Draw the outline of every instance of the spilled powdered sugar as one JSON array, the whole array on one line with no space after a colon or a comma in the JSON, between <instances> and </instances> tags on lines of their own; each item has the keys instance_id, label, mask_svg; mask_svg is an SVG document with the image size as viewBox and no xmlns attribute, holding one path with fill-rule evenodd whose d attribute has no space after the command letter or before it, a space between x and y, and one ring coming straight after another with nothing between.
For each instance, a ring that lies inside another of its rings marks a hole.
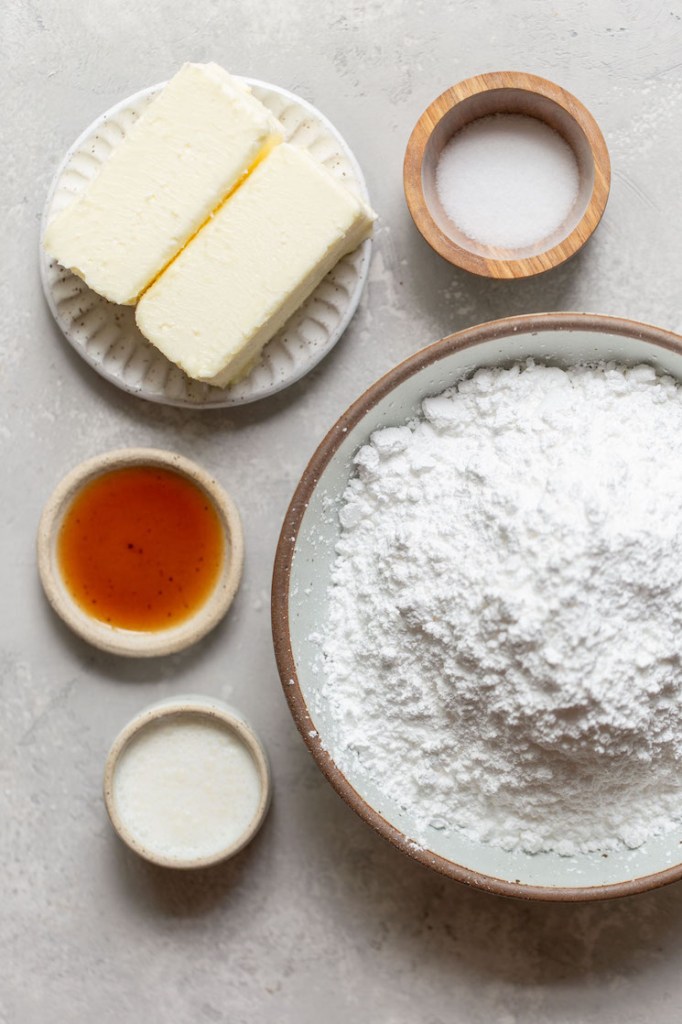
<instances>
[{"instance_id":1,"label":"spilled powdered sugar","mask_svg":"<svg viewBox=\"0 0 682 1024\"><path fill-rule=\"evenodd\" d=\"M340 767L357 766L415 819L418 841L428 840L429 829L453 830L507 849L566 853L638 847L650 833L669 831L682 815L682 388L643 365L628 369L612 364L564 370L530 363L508 369L482 370L442 395L423 401L423 417L407 426L378 430L355 457L355 472L345 492L322 647L326 674L325 696L337 729Z\"/></svg>"}]
</instances>

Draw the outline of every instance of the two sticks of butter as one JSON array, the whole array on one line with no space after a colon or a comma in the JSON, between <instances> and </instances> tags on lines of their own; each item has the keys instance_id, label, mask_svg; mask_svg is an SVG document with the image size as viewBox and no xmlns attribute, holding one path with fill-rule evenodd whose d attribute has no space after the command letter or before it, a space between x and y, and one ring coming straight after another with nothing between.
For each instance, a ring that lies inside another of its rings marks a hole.
<instances>
[{"instance_id":1,"label":"two sticks of butter","mask_svg":"<svg viewBox=\"0 0 682 1024\"><path fill-rule=\"evenodd\" d=\"M136 319L142 334L192 378L223 387L248 372L258 359L263 347L340 259L370 235L374 213L305 152L282 141L282 126L248 89L215 64L186 64L146 109L82 195L49 223L44 240L46 252L103 296L116 303L137 304Z\"/></svg>"}]
</instances>

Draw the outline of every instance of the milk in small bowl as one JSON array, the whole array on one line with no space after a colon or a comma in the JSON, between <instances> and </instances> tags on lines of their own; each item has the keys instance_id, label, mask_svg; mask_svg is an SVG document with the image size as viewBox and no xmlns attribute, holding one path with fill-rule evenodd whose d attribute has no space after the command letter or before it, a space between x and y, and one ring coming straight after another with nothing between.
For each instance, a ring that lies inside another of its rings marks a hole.
<instances>
[{"instance_id":1,"label":"milk in small bowl","mask_svg":"<svg viewBox=\"0 0 682 1024\"><path fill-rule=\"evenodd\" d=\"M186 868L206 867L235 855L255 836L267 812L270 796L270 775L266 752L250 725L234 710L212 697L188 696L161 701L144 710L123 729L112 746L105 769L104 790L106 806L114 828L128 846L148 861L165 867Z\"/></svg>"}]
</instances>

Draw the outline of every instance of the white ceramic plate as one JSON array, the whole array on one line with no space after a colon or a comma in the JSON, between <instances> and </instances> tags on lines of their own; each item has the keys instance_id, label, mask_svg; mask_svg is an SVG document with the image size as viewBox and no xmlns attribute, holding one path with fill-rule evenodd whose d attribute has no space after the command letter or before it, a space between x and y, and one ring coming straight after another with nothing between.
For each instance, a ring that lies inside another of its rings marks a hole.
<instances>
[{"instance_id":1,"label":"white ceramic plate","mask_svg":"<svg viewBox=\"0 0 682 1024\"><path fill-rule=\"evenodd\" d=\"M371 239L343 258L265 348L260 361L246 378L225 390L191 380L146 340L135 325L133 308L115 305L90 290L83 281L46 256L41 243L49 218L71 203L93 177L164 83L160 83L120 102L92 123L70 148L56 174L47 198L41 229L40 264L43 289L52 314L67 340L96 371L121 389L151 401L178 406L205 408L235 406L264 398L292 384L315 366L336 344L358 306L369 268ZM254 94L282 123L287 141L307 150L337 178L368 202L367 186L354 155L333 125L313 106L285 89L244 77Z\"/></svg>"},{"instance_id":2,"label":"white ceramic plate","mask_svg":"<svg viewBox=\"0 0 682 1024\"><path fill-rule=\"evenodd\" d=\"M374 385L340 418L314 454L292 499L280 537L273 583L273 635L283 688L299 730L323 773L354 810L381 834L407 854L450 877L499 894L551 900L582 900L627 895L682 878L682 824L666 835L652 837L638 849L564 857L554 853L527 854L472 841L455 830L447 833L432 829L425 844L418 842L418 828L408 812L385 795L358 764L344 773L335 762L339 743L336 726L324 696L324 667L315 638L326 615L330 578L339 532L337 510L353 469L352 456L377 428L403 424L419 413L423 398L439 393L480 366L505 365L530 357L559 366L610 359L626 363L646 362L682 381L682 339L666 331L621 319L584 314L560 313L514 317L462 331L410 357Z\"/></svg>"}]
</instances>

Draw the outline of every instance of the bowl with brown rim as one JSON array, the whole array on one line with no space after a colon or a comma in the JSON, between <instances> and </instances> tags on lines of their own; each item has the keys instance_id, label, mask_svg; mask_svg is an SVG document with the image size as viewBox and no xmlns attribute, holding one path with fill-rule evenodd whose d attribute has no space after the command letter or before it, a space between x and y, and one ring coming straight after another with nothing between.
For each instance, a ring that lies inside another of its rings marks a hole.
<instances>
[{"instance_id":1,"label":"bowl with brown rim","mask_svg":"<svg viewBox=\"0 0 682 1024\"><path fill-rule=\"evenodd\" d=\"M482 367L510 365L528 358L561 367L612 360L624 364L646 363L682 382L682 338L668 331L622 318L578 313L549 313L507 318L455 333L414 354L377 381L341 416L314 453L296 489L284 521L275 560L272 597L272 617L275 651L283 689L296 725L322 773L351 808L377 832L404 853L441 874L489 892L535 900L581 901L612 898L649 890L682 878L682 823L671 833L651 837L636 850L563 856L553 853L528 854L470 841L454 830L449 833L433 830L427 841L416 842L416 828L406 811L380 791L359 763L342 771L337 762L339 750L335 726L324 697L324 668L315 636L325 619L331 571L340 529L337 512L352 470L353 455L377 428L400 425L418 415L423 398L437 394Z\"/></svg>"},{"instance_id":2,"label":"bowl with brown rim","mask_svg":"<svg viewBox=\"0 0 682 1024\"><path fill-rule=\"evenodd\" d=\"M419 118L408 141L404 161L403 176L406 201L415 225L429 245L448 262L475 275L501 279L519 279L542 273L560 265L580 250L599 224L608 200L610 185L610 159L603 135L593 116L573 94L547 79L523 72L504 71L478 75L460 82L446 90L432 102ZM436 183L436 169L443 149L456 133L476 120L498 114L512 114L535 118L560 134L574 154L578 173L577 194L568 215L551 235L518 249L507 249L481 243L468 236L449 217L440 200Z\"/></svg>"}]
</instances>

